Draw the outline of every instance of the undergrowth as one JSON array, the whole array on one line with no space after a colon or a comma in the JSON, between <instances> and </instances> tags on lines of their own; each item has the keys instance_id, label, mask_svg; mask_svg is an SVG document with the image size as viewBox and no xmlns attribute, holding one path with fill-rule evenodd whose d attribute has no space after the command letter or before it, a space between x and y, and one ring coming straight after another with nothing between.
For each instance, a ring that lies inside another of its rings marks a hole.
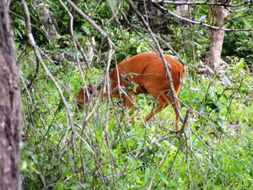
<instances>
[{"instance_id":1,"label":"undergrowth","mask_svg":"<svg viewBox=\"0 0 253 190\"><path fill-rule=\"evenodd\" d=\"M185 116L188 109L192 109L184 133L176 134L170 132L174 127L175 116L172 108L168 107L147 123L144 122L144 116L149 113L156 104L152 97L142 95L137 98L135 102L139 109L134 112L123 108L120 101L113 99L109 102L96 103L96 96L82 112L76 108L75 97L79 89L84 84L77 69L71 66L60 67L51 67L63 91L64 95L69 105L69 110L66 109L53 83L40 70L34 87L30 89L24 89L22 96L23 101L24 131L26 135L22 145L21 160L22 158L21 169L24 189L160 189L250 189L253 185L253 96L252 91L253 87L251 74L246 68L243 61L235 59L231 62L231 66L225 70L223 74L218 74L212 77L200 75L194 80L188 75L180 94L182 116ZM99 70L95 70L89 73L85 71L90 82L97 83L100 79ZM29 61L21 67L21 76L29 77ZM67 111L71 113L73 125L67 115ZM92 112L91 118L86 117ZM23 82L27 83L23 77Z\"/></svg>"}]
</instances>

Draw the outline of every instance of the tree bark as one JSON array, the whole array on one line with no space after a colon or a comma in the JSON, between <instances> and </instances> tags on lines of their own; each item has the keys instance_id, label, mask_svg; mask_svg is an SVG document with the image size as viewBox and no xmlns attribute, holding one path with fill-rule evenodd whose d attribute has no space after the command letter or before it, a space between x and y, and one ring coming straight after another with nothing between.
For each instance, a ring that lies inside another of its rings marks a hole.
<instances>
[{"instance_id":1,"label":"tree bark","mask_svg":"<svg viewBox=\"0 0 253 190\"><path fill-rule=\"evenodd\" d=\"M225 32L222 30L215 30L211 29L210 32L211 44L209 56L208 61L208 65L215 71L216 71L218 67L219 67L222 61L221 56L222 48L224 37ZM228 10L223 6L218 6L214 11L214 15L216 23L216 25L222 29L223 29L226 23L226 21L230 14ZM217 2L222 3L226 3L228 4L232 1L230 0L220 0Z\"/></svg>"},{"instance_id":2,"label":"tree bark","mask_svg":"<svg viewBox=\"0 0 253 190\"><path fill-rule=\"evenodd\" d=\"M190 16L189 12L190 10L189 9L189 5L180 5L176 7L176 14L177 14L184 17L189 18L189 14ZM188 2L188 0L178 0L178 2Z\"/></svg>"},{"instance_id":3,"label":"tree bark","mask_svg":"<svg viewBox=\"0 0 253 190\"><path fill-rule=\"evenodd\" d=\"M18 71L15 56L14 46L11 29L10 30L9 9L7 0L2 0L0 3L0 190L17 190L21 189L21 185L20 181L18 165L19 163L19 148L20 134L22 122L21 119L21 102L20 93L18 87Z\"/></svg>"},{"instance_id":4,"label":"tree bark","mask_svg":"<svg viewBox=\"0 0 253 190\"><path fill-rule=\"evenodd\" d=\"M45 2L40 0L35 0L36 8L40 17L40 19L44 27L45 31L47 34L48 40L50 41L54 39L59 39L60 37L59 32L58 34L56 23L48 6Z\"/></svg>"}]
</instances>

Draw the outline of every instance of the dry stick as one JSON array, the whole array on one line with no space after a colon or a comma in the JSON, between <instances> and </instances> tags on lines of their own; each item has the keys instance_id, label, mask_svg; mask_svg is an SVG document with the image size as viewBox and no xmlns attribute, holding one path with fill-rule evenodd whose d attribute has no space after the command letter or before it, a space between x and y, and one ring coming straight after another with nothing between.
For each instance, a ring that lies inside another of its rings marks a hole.
<instances>
[{"instance_id":1,"label":"dry stick","mask_svg":"<svg viewBox=\"0 0 253 190\"><path fill-rule=\"evenodd\" d=\"M29 41L29 42L33 49L37 59L38 59L39 62L43 67L46 72L46 74L52 81L56 87L57 90L65 106L67 114L68 121L70 125L70 129L72 132L72 136L71 141L74 148L73 149L73 154L75 154L75 149L74 130L74 126L72 118L71 113L66 100L60 87L56 81L54 77L49 70L43 60L38 47L37 46L31 31L31 24L29 12L27 5L25 1L26 0L22 0L21 2L24 9L25 15L25 19L27 30L27 34ZM67 131L66 132L63 136L64 137L66 137Z\"/></svg>"},{"instance_id":2,"label":"dry stick","mask_svg":"<svg viewBox=\"0 0 253 190\"><path fill-rule=\"evenodd\" d=\"M83 124L86 124L93 114L96 112L99 105L100 99L100 94L96 99L94 105L93 103L93 107L89 114L87 113L86 117L85 117L83 122L85 123Z\"/></svg>"},{"instance_id":3,"label":"dry stick","mask_svg":"<svg viewBox=\"0 0 253 190\"><path fill-rule=\"evenodd\" d=\"M27 90L31 88L31 87L35 81L38 75L39 69L39 64L38 60L36 60L36 64L35 73L32 78L31 81L30 79L28 84L25 84L25 88L22 90L22 94L23 93ZM19 60L18 62L20 62Z\"/></svg>"},{"instance_id":4,"label":"dry stick","mask_svg":"<svg viewBox=\"0 0 253 190\"><path fill-rule=\"evenodd\" d=\"M128 2L131 7L140 18L144 25L147 29L152 39L155 44L159 54L162 59L168 79L169 79L169 85L172 92L172 95L173 103L175 106L179 115L181 122L183 119L180 112L178 104L176 102L176 93L173 84L173 79L171 75L171 68L170 66L165 59L163 55L162 50L159 43L156 38L149 26L145 19L137 9L134 4L132 0L128 0ZM155 171L153 175L149 184L148 189L151 189L154 178L158 170L163 163L167 155L167 153L165 153L163 158L162 158ZM185 127L186 120L184 123L184 125ZM187 116L185 119L188 118L188 113ZM184 127L182 128L184 131Z\"/></svg>"},{"instance_id":5,"label":"dry stick","mask_svg":"<svg viewBox=\"0 0 253 190\"><path fill-rule=\"evenodd\" d=\"M67 0L67 1L76 12L83 18L93 27L106 39L109 46L108 58L106 70L105 76L106 74L105 81L107 85L108 97L110 103L110 92L109 77L109 73L110 65L112 60L112 56L114 53L115 46L114 45L108 34L87 15L74 4L71 0Z\"/></svg>"},{"instance_id":6,"label":"dry stick","mask_svg":"<svg viewBox=\"0 0 253 190\"><path fill-rule=\"evenodd\" d=\"M181 57L173 47L167 42L162 38L163 37L156 34L154 34L158 40L167 46L167 48L171 50L175 55L180 62L184 62L183 61ZM123 14L125 13L121 11L121 13L129 26L134 28L135 29L139 32L139 31L143 31L143 28L137 26L133 24L128 21L125 14Z\"/></svg>"},{"instance_id":7,"label":"dry stick","mask_svg":"<svg viewBox=\"0 0 253 190\"><path fill-rule=\"evenodd\" d=\"M45 177L44 177L40 171L38 171L34 166L33 170L39 177L44 186L43 189L48 190L49 189L46 183Z\"/></svg>"},{"instance_id":8,"label":"dry stick","mask_svg":"<svg viewBox=\"0 0 253 190\"><path fill-rule=\"evenodd\" d=\"M159 41L166 45L168 49L170 49L175 55L178 59L180 62L184 62L183 61L181 57L171 45L167 42L160 36L156 34L153 33ZM133 24L128 21L125 14L123 14L125 13L121 11L121 13L129 26L134 28L135 29L139 32L139 31L143 31L143 28L137 26Z\"/></svg>"},{"instance_id":9,"label":"dry stick","mask_svg":"<svg viewBox=\"0 0 253 190\"><path fill-rule=\"evenodd\" d=\"M112 10L113 16L107 21L111 22L109 21L116 20L114 21L118 24L120 24L117 18L119 13L121 9L121 4L120 3L122 2L119 2L119 5L117 2L117 8L116 13L113 9L113 7L111 7L111 12Z\"/></svg>"},{"instance_id":10,"label":"dry stick","mask_svg":"<svg viewBox=\"0 0 253 190\"><path fill-rule=\"evenodd\" d=\"M168 172L166 176L168 176L172 173L172 169L174 165L176 162L176 160L178 156L180 151L185 143L185 142L186 141L182 142L176 152L170 165L168 168ZM160 183L161 179L158 183L157 185L156 183L156 186ZM151 189L151 185L150 188L148 189ZM152 188L155 189L155 188L156 187Z\"/></svg>"},{"instance_id":11,"label":"dry stick","mask_svg":"<svg viewBox=\"0 0 253 190\"><path fill-rule=\"evenodd\" d=\"M32 96L27 88L26 83L21 71L20 72L20 77L22 84L23 82L24 87L23 91L25 90L27 94L26 99L23 100L23 104L26 104L26 105L29 109L29 110L34 109L33 105L34 107ZM29 115L29 119L28 123L31 124L29 128L32 127L30 128L35 128L34 122L33 121L30 117L30 114L27 115ZM26 138L27 133L28 135L28 130L27 128L25 132L23 131L21 132L23 132L25 136L24 138ZM25 102L26 100L26 103Z\"/></svg>"},{"instance_id":12,"label":"dry stick","mask_svg":"<svg viewBox=\"0 0 253 190\"><path fill-rule=\"evenodd\" d=\"M249 0L245 0L245 1L239 4L227 4L226 2L224 3L219 3L203 2L187 2L173 1L155 0L151 0L152 3L159 3L175 5L179 6L182 5L197 6L201 5L206 6L219 6L232 7L236 7L248 4L249 3L251 2Z\"/></svg>"},{"instance_id":13,"label":"dry stick","mask_svg":"<svg viewBox=\"0 0 253 190\"><path fill-rule=\"evenodd\" d=\"M166 158L168 154L169 150L169 148L164 154L164 155L157 166L156 167L156 168L153 174L151 180L150 178L149 186L144 188L146 190L146 189L149 190L152 188L152 185L154 181L155 177L158 172L159 168L163 165Z\"/></svg>"},{"instance_id":14,"label":"dry stick","mask_svg":"<svg viewBox=\"0 0 253 190\"><path fill-rule=\"evenodd\" d=\"M41 28L36 26L36 25L31 23L32 28L34 28L40 32L42 33L42 34L47 40L48 41L45 31ZM13 15L22 21L25 21L23 17L23 16L20 15L12 11L9 11L11 15Z\"/></svg>"},{"instance_id":15,"label":"dry stick","mask_svg":"<svg viewBox=\"0 0 253 190\"><path fill-rule=\"evenodd\" d=\"M71 0L67 0L67 1L76 12L83 18L92 26L106 39L109 46L108 57L106 71L105 75L105 79L107 90L107 91L109 102L107 109L106 120L105 135L107 143L108 148L110 153L111 169L112 173L112 178L114 187L116 187L115 182L114 169L114 165L113 161L112 153L109 141L109 115L110 95L110 89L109 72L110 66L114 52L115 47L113 43L108 34L87 15L74 4Z\"/></svg>"},{"instance_id":16,"label":"dry stick","mask_svg":"<svg viewBox=\"0 0 253 190\"><path fill-rule=\"evenodd\" d=\"M90 71L91 69L89 63L87 62L87 58L80 44L76 38L74 34L73 27L74 18L70 11L69 10L66 6L62 1L63 0L57 0L59 1L61 5L67 13L70 19L70 29L69 27L71 37L73 42L76 48L76 46L77 46L81 52L82 56L86 59L85 60L86 65ZM78 56L76 56L76 59L78 64L78 68L81 73L82 81L84 82L84 86L86 85L85 74L83 70L82 71L82 67L78 58ZM87 111L89 110L86 110L86 115L88 114ZM86 89L85 89L86 91L88 90Z\"/></svg>"},{"instance_id":17,"label":"dry stick","mask_svg":"<svg viewBox=\"0 0 253 190\"><path fill-rule=\"evenodd\" d=\"M59 0L60 3L65 10L68 14L70 18L70 33L74 43L78 46L79 50L84 54L83 50L78 41L75 37L73 30L73 17L71 13L65 5L61 0ZM86 111L86 116L83 122L82 129L82 133L84 128L84 127L90 118L95 112L97 107L98 107L99 103L100 96L99 98L98 96L95 102L95 106L94 104L92 111L88 114L88 108ZM83 138L77 132L78 137L82 140L88 149L90 151L94 154L95 158L97 157L95 152L92 149L92 147L88 141L88 137L87 140L87 141ZM78 60L77 58L77 60L80 72L82 73L82 78L85 83L85 78L83 77L85 74L81 68L81 66ZM106 183L107 180L104 179L104 175L102 170L103 169L99 168L99 172L101 176L103 182ZM87 134L84 133L84 134L87 138ZM85 173L83 169L83 174ZM84 163L83 161L83 165L84 167ZM88 63L87 64L90 66ZM81 154L80 156L82 157ZM87 58L86 59L87 61Z\"/></svg>"},{"instance_id":18,"label":"dry stick","mask_svg":"<svg viewBox=\"0 0 253 190\"><path fill-rule=\"evenodd\" d=\"M133 150L130 151L119 156L117 159L124 158L122 157L129 155L127 154L131 154L135 159L137 159L136 156L135 157L136 153L138 155L137 153L141 151L141 152L145 154L145 152L147 152L152 146L155 142L151 142L151 144L150 144L144 149L138 147L137 149ZM134 170L127 173L122 174L121 178L125 178L123 177L125 176L132 173L132 172L137 170L142 166L135 168ZM98 167L100 168L100 167L104 166L109 163L109 161L105 161L107 162L99 163ZM160 139L158 139L158 144L165 140L167 140L167 137L163 137ZM85 173L87 174L94 171L94 169L90 169L90 170ZM148 165L151 166L158 166L156 165ZM180 148L181 150L182 145ZM134 152L135 153L135 156L134 154L133 156Z\"/></svg>"},{"instance_id":19,"label":"dry stick","mask_svg":"<svg viewBox=\"0 0 253 190\"><path fill-rule=\"evenodd\" d=\"M167 48L169 48L175 55L180 62L184 62L183 61L181 57L173 47L160 36L158 35L156 35L157 39L159 40L167 46Z\"/></svg>"},{"instance_id":20,"label":"dry stick","mask_svg":"<svg viewBox=\"0 0 253 190\"><path fill-rule=\"evenodd\" d=\"M195 25L201 25L206 27L210 29L217 30L221 30L227 32L241 32L243 31L248 32L252 32L253 30L253 29L230 29L222 28L215 26L210 25L199 21L197 21L190 19L187 18L179 15L170 11L166 8L158 4L156 4L158 8L159 7L162 10L168 12L166 13L180 20L182 20Z\"/></svg>"},{"instance_id":21,"label":"dry stick","mask_svg":"<svg viewBox=\"0 0 253 190\"><path fill-rule=\"evenodd\" d=\"M49 70L44 62L40 53L40 51L35 41L31 31L31 23L30 19L29 10L28 8L25 0L21 0L21 3L23 7L25 15L26 31L29 41L28 41L32 48L33 48L35 55L37 58L40 64L41 64L45 71L47 76L51 79L55 86L63 102L66 109L68 121L70 125L70 128L72 132L72 137L73 137L74 130L74 126L71 113L67 102L65 98L61 89L56 80ZM72 140L73 148L75 144L73 138L72 139ZM67 132L66 132L63 137L66 136ZM73 150L73 152L75 152L75 147Z\"/></svg>"},{"instance_id":22,"label":"dry stick","mask_svg":"<svg viewBox=\"0 0 253 190\"><path fill-rule=\"evenodd\" d=\"M87 60L88 60L86 56L82 47L76 38L73 31L73 20L74 20L73 16L69 10L66 6L62 1L63 0L57 0L59 1L61 5L67 13L70 19L70 29L69 27L71 37L73 42L74 42L75 46L77 46L79 50L81 53L81 54L85 61L84 61L86 66L90 71L91 69L90 64L89 64ZM77 57L77 61L80 66L79 60Z\"/></svg>"},{"instance_id":23,"label":"dry stick","mask_svg":"<svg viewBox=\"0 0 253 190\"><path fill-rule=\"evenodd\" d=\"M98 25L87 15L74 4L71 0L67 0L67 1L76 12L83 18L92 26L106 39L110 48L110 49L114 49L114 45L108 34Z\"/></svg>"},{"instance_id":24,"label":"dry stick","mask_svg":"<svg viewBox=\"0 0 253 190\"><path fill-rule=\"evenodd\" d=\"M172 74L171 76L172 70L171 72L171 67L167 62L164 57L162 50L158 41L155 36L155 35L150 28L148 23L146 21L142 15L135 6L132 0L127 0L129 4L131 7L140 18L145 27L148 31L152 39L156 46L157 50L159 54L162 59L163 64L167 75L167 77L169 80L169 86L172 92L172 98L173 102L172 102L175 106L178 113L179 113L179 117L182 122L183 120L176 98L177 99L176 93L174 88Z\"/></svg>"},{"instance_id":25,"label":"dry stick","mask_svg":"<svg viewBox=\"0 0 253 190\"><path fill-rule=\"evenodd\" d=\"M67 102L60 87L56 81L56 80L47 67L44 62L40 53L40 51L35 41L31 31L31 24L29 12L27 5L25 0L21 0L21 1L25 14L26 31L28 39L29 39L29 43L32 47L37 58L39 62L43 67L46 73L46 74L52 81L56 87L57 90L66 108L68 119L70 123L71 129L73 126L73 122L70 110Z\"/></svg>"}]
</instances>

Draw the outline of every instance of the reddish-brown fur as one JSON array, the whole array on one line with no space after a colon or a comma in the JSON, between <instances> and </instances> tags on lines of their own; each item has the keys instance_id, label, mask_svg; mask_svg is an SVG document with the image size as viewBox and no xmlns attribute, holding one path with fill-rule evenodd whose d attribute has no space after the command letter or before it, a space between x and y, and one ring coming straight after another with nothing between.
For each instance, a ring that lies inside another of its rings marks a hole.
<instances>
[{"instance_id":1,"label":"reddish-brown fur","mask_svg":"<svg viewBox=\"0 0 253 190\"><path fill-rule=\"evenodd\" d=\"M146 117L146 121L147 121L163 109L170 103L171 103L174 109L176 116L176 129L178 132L179 116L178 110L172 102L172 94L170 89L169 84L161 57L155 52L150 52L146 53L142 53L134 56L124 61L119 64L111 71L109 75L111 80L110 87L112 97L122 98L125 106L129 108L133 108L133 96L142 93L149 94L156 98L159 101L160 105L156 108L149 114ZM173 83L176 94L178 94L182 85L183 78L184 72L184 66L179 62L172 57L164 54L165 59L170 65L172 72ZM84 89L81 89L77 97L78 106L82 105L89 100L89 94L92 94L93 90L91 86L89 86ZM107 94L101 92L101 97L107 97ZM124 93L119 89L124 89L126 93Z\"/></svg>"}]
</instances>

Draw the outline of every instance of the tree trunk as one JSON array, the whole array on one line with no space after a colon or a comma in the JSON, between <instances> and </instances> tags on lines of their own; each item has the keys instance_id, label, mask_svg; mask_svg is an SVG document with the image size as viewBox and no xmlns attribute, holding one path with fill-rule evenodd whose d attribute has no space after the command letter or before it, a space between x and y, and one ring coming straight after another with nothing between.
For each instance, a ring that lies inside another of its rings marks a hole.
<instances>
[{"instance_id":1,"label":"tree trunk","mask_svg":"<svg viewBox=\"0 0 253 190\"><path fill-rule=\"evenodd\" d=\"M211 67L215 72L220 65L222 61L221 56L222 48L224 37L225 32L222 30L212 30L211 28L210 32L211 44L209 56L208 61L209 67ZM216 25L222 29L223 29L225 24L226 24L226 21L230 14L228 10L223 6L218 6L214 11L214 15L216 23ZM226 3L228 4L232 1L230 0L220 0L217 2L222 3Z\"/></svg>"},{"instance_id":2,"label":"tree trunk","mask_svg":"<svg viewBox=\"0 0 253 190\"><path fill-rule=\"evenodd\" d=\"M188 5L180 5L176 7L176 14L177 14L184 17L189 18L189 10L190 12L189 7ZM178 0L178 2L188 2L188 0Z\"/></svg>"},{"instance_id":3,"label":"tree trunk","mask_svg":"<svg viewBox=\"0 0 253 190\"><path fill-rule=\"evenodd\" d=\"M10 28L9 11L7 0L2 0L0 3L0 190L17 190L21 189L21 185L20 181L18 165L19 163L19 150L20 132L22 123L21 120L21 102L20 95L18 87L18 73L17 66L15 58L14 45L12 37L12 33Z\"/></svg>"},{"instance_id":4,"label":"tree trunk","mask_svg":"<svg viewBox=\"0 0 253 190\"><path fill-rule=\"evenodd\" d=\"M54 39L59 39L60 37L59 32L58 34L56 23L54 19L50 10L49 9L47 4L45 4L45 2L40 0L36 0L35 2L36 6L36 10L37 10L41 21L43 25L49 41L53 40Z\"/></svg>"}]
</instances>

